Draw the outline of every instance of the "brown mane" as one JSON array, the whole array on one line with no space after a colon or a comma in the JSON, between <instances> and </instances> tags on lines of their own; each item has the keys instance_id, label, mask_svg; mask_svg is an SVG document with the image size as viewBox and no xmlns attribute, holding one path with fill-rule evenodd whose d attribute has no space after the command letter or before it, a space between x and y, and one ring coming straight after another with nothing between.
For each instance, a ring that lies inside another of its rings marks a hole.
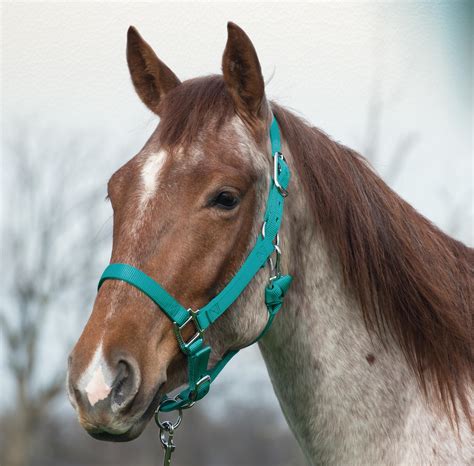
<instances>
[{"instance_id":1,"label":"brown mane","mask_svg":"<svg viewBox=\"0 0 474 466\"><path fill-rule=\"evenodd\" d=\"M329 245L338 254L345 283L355 294L359 300L367 327L382 336L390 334L399 345L425 392L429 392L427 382L433 382L436 395L457 421L457 398L463 411L469 417L467 393L473 362L471 343L472 317L471 279L474 266L474 251L446 235L393 192L371 169L362 157L350 149L333 141L322 132L273 102L272 107L291 152L316 224L323 232ZM220 75L186 81L172 91L163 102L160 114L165 117L160 128L160 141L167 146L178 144L188 145L197 139L205 123L214 122L216 129L235 114L232 100Z\"/></svg>"},{"instance_id":2,"label":"brown mane","mask_svg":"<svg viewBox=\"0 0 474 466\"><path fill-rule=\"evenodd\" d=\"M313 127L280 106L273 104L272 108L281 126L283 135L289 146L316 223L322 230L329 244L338 254L345 283L354 291L360 302L367 327L376 330L379 335L390 334L400 346L409 364L417 376L426 394L428 381L433 381L436 393L448 412L452 411L457 421L457 397L463 410L469 418L467 391L472 377L473 358L472 347L472 273L474 269L474 251L445 234L392 191L371 169L360 155L348 148L333 141L321 131Z\"/></svg>"}]
</instances>

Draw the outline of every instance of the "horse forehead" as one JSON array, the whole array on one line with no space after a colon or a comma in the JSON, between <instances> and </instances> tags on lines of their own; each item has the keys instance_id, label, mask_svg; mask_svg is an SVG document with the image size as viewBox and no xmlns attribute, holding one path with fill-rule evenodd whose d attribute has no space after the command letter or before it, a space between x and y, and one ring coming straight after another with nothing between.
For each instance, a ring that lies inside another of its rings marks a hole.
<instances>
[{"instance_id":1,"label":"horse forehead","mask_svg":"<svg viewBox=\"0 0 474 466\"><path fill-rule=\"evenodd\" d=\"M257 172L261 172L266 170L268 161L267 157L266 150L259 146L254 138L240 117L235 116L227 127L224 134L228 139L229 143L236 149L233 151L236 155L238 157L249 164L249 166Z\"/></svg>"},{"instance_id":2,"label":"horse forehead","mask_svg":"<svg viewBox=\"0 0 474 466\"><path fill-rule=\"evenodd\" d=\"M139 171L140 207L145 207L156 195L159 189L165 189L167 185L165 181L168 177L184 175L191 173L198 167L212 170L221 164L234 165L242 169L246 167L254 172L260 172L266 170L267 161L265 153L257 144L239 117L235 116L216 133L204 128L198 140L186 146L181 145L168 149L160 147L159 143L153 147L147 146L140 155Z\"/></svg>"},{"instance_id":3,"label":"horse forehead","mask_svg":"<svg viewBox=\"0 0 474 466\"><path fill-rule=\"evenodd\" d=\"M210 130L204 130L199 138L194 142L185 147L181 146L173 148L171 160L171 167L174 172L179 173L180 171L185 172L198 166L202 166L207 164L215 166L222 162L228 162L236 161L239 163L245 163L247 167L257 170L265 169L267 164L265 153L258 145L239 117L235 116L216 133Z\"/></svg>"}]
</instances>

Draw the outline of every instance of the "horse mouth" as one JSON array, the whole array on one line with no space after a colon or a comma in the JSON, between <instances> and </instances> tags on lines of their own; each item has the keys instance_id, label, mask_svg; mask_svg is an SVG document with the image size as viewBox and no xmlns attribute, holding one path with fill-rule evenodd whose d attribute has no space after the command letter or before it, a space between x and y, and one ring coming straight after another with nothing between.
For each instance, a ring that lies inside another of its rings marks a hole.
<instances>
[{"instance_id":1,"label":"horse mouth","mask_svg":"<svg viewBox=\"0 0 474 466\"><path fill-rule=\"evenodd\" d=\"M90 428L85 428L88 434L93 438L97 440L113 442L126 442L131 441L139 437L156 411L163 395L162 392L163 383L158 388L154 396L145 411L127 430L123 431L118 429L112 428L91 426Z\"/></svg>"},{"instance_id":2,"label":"horse mouth","mask_svg":"<svg viewBox=\"0 0 474 466\"><path fill-rule=\"evenodd\" d=\"M133 440L138 437L141 433L143 429L141 428L136 429L136 424L127 431L123 433L117 434L108 432L104 430L91 431L87 431L91 437L97 440L115 442L127 442Z\"/></svg>"}]
</instances>

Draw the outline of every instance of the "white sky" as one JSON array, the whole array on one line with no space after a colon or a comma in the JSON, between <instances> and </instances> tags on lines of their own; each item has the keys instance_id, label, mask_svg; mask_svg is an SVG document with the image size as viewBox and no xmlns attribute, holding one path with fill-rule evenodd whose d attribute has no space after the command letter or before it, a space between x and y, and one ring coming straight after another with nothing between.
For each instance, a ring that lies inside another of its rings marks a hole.
<instances>
[{"instance_id":1,"label":"white sky","mask_svg":"<svg viewBox=\"0 0 474 466\"><path fill-rule=\"evenodd\" d=\"M386 103L381 138L381 157L375 166L382 173L398 140L408 133L415 132L420 140L394 187L407 200L441 227L446 227L451 206L463 202L460 238L472 243L472 187L473 183L472 98L472 10L462 2L383 2L265 3L259 2L159 3L111 3L101 2L79 3L2 3L2 50L1 77L3 130L11 121L30 121L32 126L50 126L60 135L73 133L79 128L85 133L139 149L154 128L157 120L140 102L131 85L125 59L125 42L128 25L134 24L157 53L182 80L204 74L220 72L220 62L226 39L226 22L231 19L245 29L256 46L266 80L271 79L267 87L268 96L296 110L339 141L362 152L367 128L367 113L374 82L380 82L381 94ZM109 172L89 175L103 177L104 185L107 178L125 159L118 155ZM235 369L223 375L229 386L236 374Z\"/></svg>"}]
</instances>

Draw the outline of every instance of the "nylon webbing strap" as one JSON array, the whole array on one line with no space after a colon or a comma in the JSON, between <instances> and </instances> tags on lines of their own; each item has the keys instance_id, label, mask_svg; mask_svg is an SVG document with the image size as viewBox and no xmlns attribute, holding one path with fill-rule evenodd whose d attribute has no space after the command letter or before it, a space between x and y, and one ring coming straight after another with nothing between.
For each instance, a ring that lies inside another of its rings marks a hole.
<instances>
[{"instance_id":1,"label":"nylon webbing strap","mask_svg":"<svg viewBox=\"0 0 474 466\"><path fill-rule=\"evenodd\" d=\"M98 287L100 288L107 279L121 280L137 288L150 298L175 324L175 332L181 349L188 357L188 386L173 398L164 397L160 405L160 411L169 411L189 407L208 393L211 383L239 350L231 350L211 369L207 369L211 348L205 345L201 333L220 317L236 300L258 272L267 262L275 250L275 241L283 218L284 199L290 178L290 172L285 160L281 155L281 142L277 120L273 118L270 130L270 136L272 151L273 171L264 219L263 231L259 235L253 248L237 273L221 292L202 308L197 311L186 310L181 304L153 279L140 270L127 264L110 264L101 276ZM284 296L292 280L290 276L277 274L265 289L265 301L268 311L268 321L263 331L255 341L262 337L270 327L275 316L282 306ZM182 338L181 331L192 320L197 331L193 338L187 342Z\"/></svg>"},{"instance_id":2,"label":"nylon webbing strap","mask_svg":"<svg viewBox=\"0 0 474 466\"><path fill-rule=\"evenodd\" d=\"M276 152L281 152L281 140L279 127L276 118L273 118L272 121L270 128L270 137L271 145L272 155L273 157Z\"/></svg>"},{"instance_id":3,"label":"nylon webbing strap","mask_svg":"<svg viewBox=\"0 0 474 466\"><path fill-rule=\"evenodd\" d=\"M272 242L263 240L259 237L257 244L251 252L242 266L239 271L222 291L197 313L197 318L200 324L203 329L208 327L220 317L230 306L237 298L247 286L261 267L264 266L269 257L274 250L274 246Z\"/></svg>"},{"instance_id":4,"label":"nylon webbing strap","mask_svg":"<svg viewBox=\"0 0 474 466\"><path fill-rule=\"evenodd\" d=\"M154 280L140 270L127 264L114 263L109 265L105 270L100 278L98 288L100 288L105 280L112 279L117 279L129 283L137 288L145 294L161 308L161 309L171 320L179 325L183 325L189 317L188 311Z\"/></svg>"},{"instance_id":5,"label":"nylon webbing strap","mask_svg":"<svg viewBox=\"0 0 474 466\"><path fill-rule=\"evenodd\" d=\"M238 297L250 282L258 271L267 261L275 249L274 241L280 227L283 215L284 199L272 180L264 220L265 237L260 234L254 247L238 272L223 290L205 306L201 308L197 316L201 328L205 329L215 321ZM287 189L290 178L290 172L285 160L278 156L281 146L278 125L274 117L271 125L270 134L272 145L272 157L278 157L278 181L283 188Z\"/></svg>"}]
</instances>

